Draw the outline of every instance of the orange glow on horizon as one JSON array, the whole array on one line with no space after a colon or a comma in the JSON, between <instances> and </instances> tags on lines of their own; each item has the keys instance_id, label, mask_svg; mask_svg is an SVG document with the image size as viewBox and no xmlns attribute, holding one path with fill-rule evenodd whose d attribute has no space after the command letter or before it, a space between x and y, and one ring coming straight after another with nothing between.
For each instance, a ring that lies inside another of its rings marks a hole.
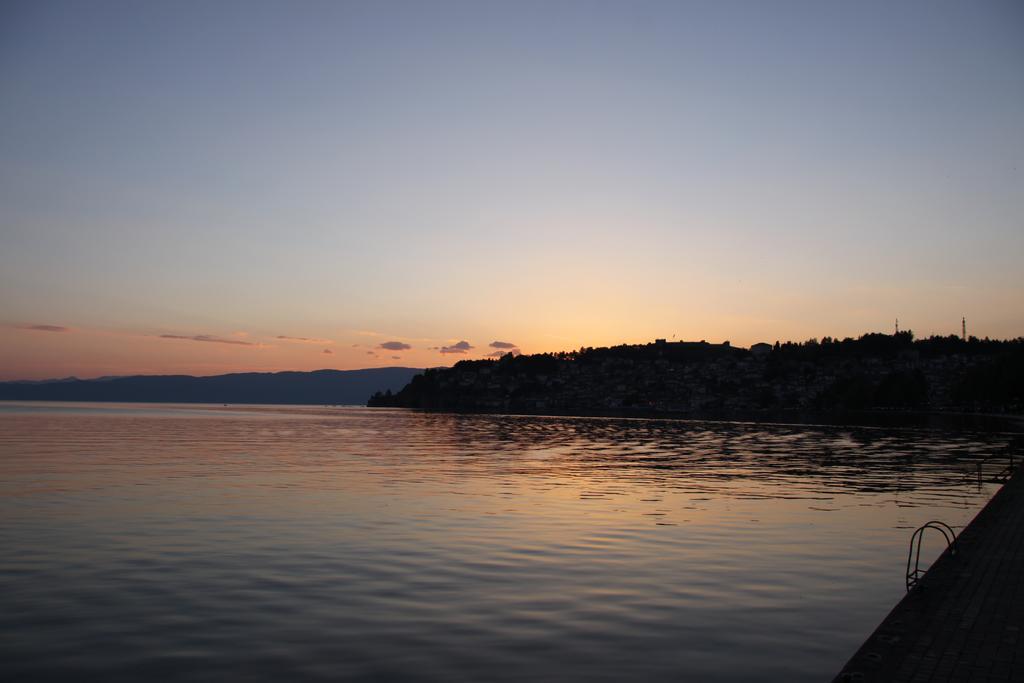
<instances>
[{"instance_id":1,"label":"orange glow on horizon","mask_svg":"<svg viewBox=\"0 0 1024 683\"><path fill-rule=\"evenodd\" d=\"M212 375L239 372L307 371L328 368L345 370L388 366L421 367L449 366L463 359L483 359L515 348L524 353L571 351L579 348L648 343L659 338L718 343L729 341L732 345L746 347L756 342L799 341L827 335L835 337L854 336L879 329L844 330L807 329L801 333L786 335L769 321L734 319L719 320L717 325L695 319L694 328L719 329L718 334L673 333L672 328L638 325L634 334L618 334L615 330L625 327L610 320L602 321L581 306L574 315L560 321L538 317L542 324L525 335L482 331L457 338L406 337L365 330L318 330L318 334L263 334L241 331L198 334L162 331L145 332L89 328L83 325L21 324L0 328L0 380L47 379L71 376L86 378L115 375L158 374ZM470 348L460 353L441 353L440 348L458 351L458 342L465 340ZM956 333L951 330L917 331L918 336ZM777 332L758 335L746 332L756 326Z\"/></svg>"}]
</instances>

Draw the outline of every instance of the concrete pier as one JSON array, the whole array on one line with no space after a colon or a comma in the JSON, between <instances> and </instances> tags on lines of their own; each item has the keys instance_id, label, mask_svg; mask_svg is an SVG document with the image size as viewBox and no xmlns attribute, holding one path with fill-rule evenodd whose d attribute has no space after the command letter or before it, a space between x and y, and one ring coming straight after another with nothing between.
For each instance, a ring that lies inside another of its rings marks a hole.
<instances>
[{"instance_id":1,"label":"concrete pier","mask_svg":"<svg viewBox=\"0 0 1024 683\"><path fill-rule=\"evenodd\" d=\"M1024 681L1024 503L1024 474L1019 469L958 537L956 554L943 553L911 592L902 599L835 678L838 683L883 681L922 683L971 681L988 682Z\"/></svg>"}]
</instances>

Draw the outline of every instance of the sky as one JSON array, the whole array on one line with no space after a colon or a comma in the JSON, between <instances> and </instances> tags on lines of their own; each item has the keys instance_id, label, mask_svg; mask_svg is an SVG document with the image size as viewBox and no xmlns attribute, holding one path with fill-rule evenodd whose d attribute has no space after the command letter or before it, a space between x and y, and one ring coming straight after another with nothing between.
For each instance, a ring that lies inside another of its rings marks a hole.
<instances>
[{"instance_id":1,"label":"sky","mask_svg":"<svg viewBox=\"0 0 1024 683\"><path fill-rule=\"evenodd\" d=\"M668 338L751 343L893 330L896 321L919 336L958 333L964 315L971 335L1005 338L1024 335L1024 4L1017 2L643 2L106 2L0 2L0 379L440 365L515 349L530 353Z\"/></svg>"}]
</instances>

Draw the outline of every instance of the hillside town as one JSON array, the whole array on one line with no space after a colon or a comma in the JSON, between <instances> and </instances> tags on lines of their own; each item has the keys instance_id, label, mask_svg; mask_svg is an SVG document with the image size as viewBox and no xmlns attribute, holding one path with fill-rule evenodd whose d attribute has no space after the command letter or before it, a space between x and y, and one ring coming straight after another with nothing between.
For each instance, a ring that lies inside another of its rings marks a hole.
<instances>
[{"instance_id":1,"label":"hillside town","mask_svg":"<svg viewBox=\"0 0 1024 683\"><path fill-rule=\"evenodd\" d=\"M772 411L906 410L950 410L1005 413L1021 413L1024 382L1024 339L1003 341L941 336L916 341L910 331L891 335L869 334L853 339L757 344L745 349L725 343L656 341L648 344L593 348L558 354L507 355L499 359L463 361L452 367L426 370L397 393L375 394L368 405L455 411L550 413L554 414L657 413L688 415L736 415Z\"/></svg>"}]
</instances>

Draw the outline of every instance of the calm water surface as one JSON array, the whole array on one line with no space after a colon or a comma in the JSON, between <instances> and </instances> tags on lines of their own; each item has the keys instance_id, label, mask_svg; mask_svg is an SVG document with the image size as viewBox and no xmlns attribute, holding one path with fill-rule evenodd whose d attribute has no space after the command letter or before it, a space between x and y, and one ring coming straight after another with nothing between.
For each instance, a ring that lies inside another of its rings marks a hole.
<instances>
[{"instance_id":1,"label":"calm water surface","mask_svg":"<svg viewBox=\"0 0 1024 683\"><path fill-rule=\"evenodd\" d=\"M357 408L0 404L0 678L138 680L583 680L822 681L832 676L900 597L910 531L931 518L965 525L995 490L971 476L975 461L1000 450L1008 438L995 434L635 420L435 415Z\"/></svg>"}]
</instances>

